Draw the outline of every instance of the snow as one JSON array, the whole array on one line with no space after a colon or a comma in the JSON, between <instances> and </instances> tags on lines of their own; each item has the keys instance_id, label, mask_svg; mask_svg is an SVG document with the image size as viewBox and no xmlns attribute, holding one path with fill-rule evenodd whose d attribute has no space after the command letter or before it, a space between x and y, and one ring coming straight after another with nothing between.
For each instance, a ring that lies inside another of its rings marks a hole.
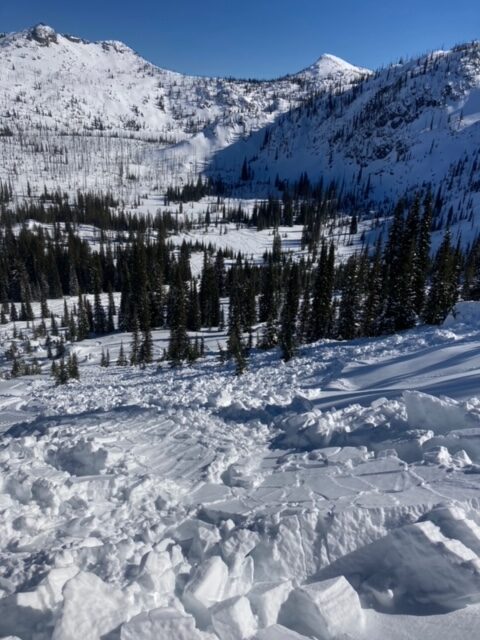
<instances>
[{"instance_id":1,"label":"snow","mask_svg":"<svg viewBox=\"0 0 480 640\"><path fill-rule=\"evenodd\" d=\"M277 583L257 583L248 596L254 611L258 618L261 627L268 627L275 624L278 618L281 607L287 599L293 587L291 580Z\"/></svg>"},{"instance_id":2,"label":"snow","mask_svg":"<svg viewBox=\"0 0 480 640\"><path fill-rule=\"evenodd\" d=\"M100 640L102 636L116 629L129 615L129 604L125 595L119 590L105 583L93 573L81 572L67 582L63 590L63 607L61 615L54 628L52 640L82 640L87 637L96 640Z\"/></svg>"},{"instance_id":3,"label":"snow","mask_svg":"<svg viewBox=\"0 0 480 640\"><path fill-rule=\"evenodd\" d=\"M366 184L375 208L380 212L405 195L424 191L430 184L435 195L440 187L442 194L442 212L438 217L437 228L445 228L450 207L452 211L449 222L454 240L461 236L465 245L472 240L478 220L480 201L478 194L478 175L480 48L478 41L446 51L434 53L381 69L374 74L366 74L359 85L351 86L336 96L321 93L316 99L279 116L267 129L267 141L264 130L254 132L245 140L235 142L213 155L209 170L212 175L220 174L234 183L245 157L256 179L249 189L258 195L270 193L276 176L291 181L298 180L301 172L307 172L310 180L335 180L344 188L355 191L360 200L364 199ZM344 63L327 55L317 63L321 68L344 69ZM367 205L360 207L365 216L369 215Z\"/></svg>"},{"instance_id":4,"label":"snow","mask_svg":"<svg viewBox=\"0 0 480 640\"><path fill-rule=\"evenodd\" d=\"M48 375L0 381L1 425L0 448L0 634L38 640L116 635L121 638L178 637L218 640L244 638L349 637L371 639L419 637L421 631L441 639L458 627L455 638L465 639L480 615L480 472L480 325L476 305L469 305L468 322L460 321L462 302L444 327L422 327L393 336L347 342L325 341L305 347L291 363L282 364L277 353L252 353L249 370L238 379L229 364L220 365L214 350L217 334L205 359L176 371L167 366L99 368L98 347L109 345L113 362L122 336L114 335L77 344L82 354L96 354L80 361L81 380L56 388ZM8 346L12 325L4 325L1 338ZM156 349L165 344L166 333L155 332ZM64 301L49 301L49 307L61 310Z\"/></svg>"},{"instance_id":5,"label":"snow","mask_svg":"<svg viewBox=\"0 0 480 640\"><path fill-rule=\"evenodd\" d=\"M190 582L186 585L183 596L183 601L187 611L191 611L206 626L208 625L210 616L209 609L215 604L222 601L228 580L228 567L219 556L212 556L197 568Z\"/></svg>"},{"instance_id":6,"label":"snow","mask_svg":"<svg viewBox=\"0 0 480 640\"><path fill-rule=\"evenodd\" d=\"M219 603L212 608L212 624L214 629L218 636L227 640L244 640L252 637L257 629L256 622L250 607L249 599L243 597L232 598Z\"/></svg>"},{"instance_id":7,"label":"snow","mask_svg":"<svg viewBox=\"0 0 480 640\"><path fill-rule=\"evenodd\" d=\"M34 195L39 195L45 186L74 194L78 190L115 190L116 195L130 203L138 197L161 191L172 184L195 179L215 152L274 121L277 116L298 105L313 92L322 91L340 84L348 86L363 76L364 70L327 58L305 72L276 80L257 82L217 78L193 77L159 68L143 59L125 44L115 41L92 42L59 33L44 24L0 38L1 93L0 106L0 180L15 177L15 193L22 198L27 195L27 181Z\"/></svg>"},{"instance_id":8,"label":"snow","mask_svg":"<svg viewBox=\"0 0 480 640\"><path fill-rule=\"evenodd\" d=\"M174 638L177 640L201 640L201 635L195 628L195 622L193 617L185 615L173 608L160 608L144 613L139 614L133 618L121 628L120 640L170 640Z\"/></svg>"},{"instance_id":9,"label":"snow","mask_svg":"<svg viewBox=\"0 0 480 640\"><path fill-rule=\"evenodd\" d=\"M347 342L325 341L304 347L288 365L274 352L252 352L247 372L238 379L231 364L219 363L218 345L225 342L225 332L202 330L207 356L177 370L162 363L145 367L98 367L101 348L109 348L112 363L131 336L117 333L69 346L79 356L81 379L57 388L48 374L49 363L39 341L30 344L44 371L40 376L8 379L9 363L0 358L0 636L28 640L285 640L351 638L357 640L470 639L480 620L480 302L458 302L442 327L421 327L392 336ZM275 174L293 179L302 171L348 181L356 178L360 163L377 199L392 198L425 182L450 185L445 198L461 215L451 223L454 234L470 241L479 203L475 188L480 106L478 42L371 73L328 54L298 74L262 83L185 76L153 66L119 41L92 43L40 26L0 38L0 180L13 179L17 203L26 196L28 182L35 199L44 188L112 190L138 215L169 211L194 227L171 238L175 244L190 240L243 252L254 263L272 246L272 232L222 222L218 203L211 197L196 203L164 205L164 187L191 180L204 170L236 181L245 156L255 172L255 183L244 188L249 199L225 199L221 204L253 213L254 195L268 196ZM360 219L357 237L348 236L349 219L340 216L332 233L340 262L360 247L361 235L378 236L374 221ZM300 226L279 228L284 250L302 257ZM84 225L77 231L93 248L98 247L99 229ZM169 335L163 330L153 332L155 358L161 356ZM11 322L0 329L0 346L4 351L13 339ZM64 299L48 302L51 311L62 314ZM202 251L192 255L192 271L199 273ZM18 322L16 330L32 333L26 323ZM212 224L203 222L208 207ZM437 247L441 229L432 238Z\"/></svg>"},{"instance_id":10,"label":"snow","mask_svg":"<svg viewBox=\"0 0 480 640\"><path fill-rule=\"evenodd\" d=\"M291 627L307 635L313 635L322 640L333 640L342 633L357 632L363 627L363 615L358 595L345 578L340 577L299 587L291 593L280 614L280 622L284 621Z\"/></svg>"}]
</instances>

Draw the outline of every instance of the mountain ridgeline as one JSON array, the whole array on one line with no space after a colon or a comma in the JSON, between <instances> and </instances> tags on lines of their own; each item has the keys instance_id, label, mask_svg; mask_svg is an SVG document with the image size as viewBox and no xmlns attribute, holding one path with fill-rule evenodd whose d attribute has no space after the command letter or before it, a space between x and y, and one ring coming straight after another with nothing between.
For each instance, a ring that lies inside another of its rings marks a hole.
<instances>
[{"instance_id":1,"label":"mountain ridgeline","mask_svg":"<svg viewBox=\"0 0 480 640\"><path fill-rule=\"evenodd\" d=\"M474 42L397 63L373 73L326 54L310 67L298 73L270 81L193 77L155 67L122 43L114 41L91 43L75 37L57 34L52 28L41 25L0 38L1 89L0 114L1 179L14 181L17 193L43 188L114 190L122 197L179 186L186 181L195 182L201 172L226 183L238 193L258 197L278 193L277 185L296 181L305 171L312 180L336 181L338 187L355 195L359 202L392 203L413 190L440 192L445 204L454 208L455 221L471 219L478 205L480 189L480 43Z\"/></svg>"}]
</instances>

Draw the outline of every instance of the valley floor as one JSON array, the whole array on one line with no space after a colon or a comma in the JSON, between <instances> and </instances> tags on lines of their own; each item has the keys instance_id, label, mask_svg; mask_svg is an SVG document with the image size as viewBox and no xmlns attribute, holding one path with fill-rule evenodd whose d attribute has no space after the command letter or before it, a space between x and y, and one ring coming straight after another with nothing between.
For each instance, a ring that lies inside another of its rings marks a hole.
<instances>
[{"instance_id":1,"label":"valley floor","mask_svg":"<svg viewBox=\"0 0 480 640\"><path fill-rule=\"evenodd\" d=\"M100 368L88 354L99 349L96 340L78 344L82 380L57 387L47 375L0 381L0 637L13 635L25 640L244 639L285 640L304 637L394 640L472 638L480 620L480 314L477 303L462 303L441 328L421 328L386 338L348 342L323 342L302 349L297 358L285 365L276 353L255 353L250 360L250 369L239 378L214 355L180 370L165 366Z\"/></svg>"}]
</instances>

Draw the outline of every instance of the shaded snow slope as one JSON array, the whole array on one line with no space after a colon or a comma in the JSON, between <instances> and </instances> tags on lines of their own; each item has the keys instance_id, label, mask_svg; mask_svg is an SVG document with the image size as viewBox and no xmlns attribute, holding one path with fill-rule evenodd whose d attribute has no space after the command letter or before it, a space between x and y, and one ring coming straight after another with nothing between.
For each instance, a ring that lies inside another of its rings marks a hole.
<instances>
[{"instance_id":1,"label":"shaded snow slope","mask_svg":"<svg viewBox=\"0 0 480 640\"><path fill-rule=\"evenodd\" d=\"M479 313L469 309L470 325L460 321L462 304L447 328L419 329L383 339L320 343L307 348L287 366L274 354L255 354L249 371L239 379L212 358L177 371L164 367L102 369L81 356L81 381L56 388L47 377L1 381L2 433L0 444L0 636L14 634L25 640L118 638L128 640L168 638L285 640L312 636L321 640L339 637L382 640L391 624L391 638L433 637L467 639L480 618L480 325L472 319ZM88 340L78 345L80 355L90 349ZM114 344L109 336L99 341L109 345L114 359Z\"/></svg>"},{"instance_id":2,"label":"shaded snow slope","mask_svg":"<svg viewBox=\"0 0 480 640\"><path fill-rule=\"evenodd\" d=\"M347 189L357 190L359 196L372 199L379 203L385 198L394 200L411 190L431 185L434 193L440 188L447 216L449 205L453 207L450 223L460 218L471 223L471 214L478 214L480 182L480 159L478 153L480 138L480 43L475 42L447 51L438 51L408 62L400 63L366 76L363 80L340 95L321 95L281 116L245 142L232 145L215 156L212 161L211 173L222 172L234 181L239 171L239 164L246 155L255 178L254 188L268 191L276 176L297 181L302 171L307 171L311 179L335 179ZM336 59L328 57L328 65L336 66Z\"/></svg>"}]
</instances>

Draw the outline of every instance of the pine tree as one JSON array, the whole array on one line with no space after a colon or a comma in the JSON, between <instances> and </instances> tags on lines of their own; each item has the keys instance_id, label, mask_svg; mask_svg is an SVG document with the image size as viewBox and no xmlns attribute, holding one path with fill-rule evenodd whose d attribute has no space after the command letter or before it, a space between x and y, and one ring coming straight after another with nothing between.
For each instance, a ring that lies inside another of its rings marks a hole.
<instances>
[{"instance_id":1,"label":"pine tree","mask_svg":"<svg viewBox=\"0 0 480 640\"><path fill-rule=\"evenodd\" d=\"M153 340L151 331L148 327L148 329L142 331L142 340L140 348L139 360L141 364L148 364L152 362L153 358Z\"/></svg>"},{"instance_id":2,"label":"pine tree","mask_svg":"<svg viewBox=\"0 0 480 640\"><path fill-rule=\"evenodd\" d=\"M109 367L110 363L110 355L108 349L106 351L102 347L100 366L105 368Z\"/></svg>"},{"instance_id":3,"label":"pine tree","mask_svg":"<svg viewBox=\"0 0 480 640\"><path fill-rule=\"evenodd\" d=\"M67 368L68 377L79 380L80 376L77 356L75 352L74 352L68 357Z\"/></svg>"},{"instance_id":4,"label":"pine tree","mask_svg":"<svg viewBox=\"0 0 480 640\"><path fill-rule=\"evenodd\" d=\"M175 271L175 279L171 286L171 307L170 338L168 352L168 358L173 365L177 365L188 358L189 348L189 341L187 331L187 293L185 283L182 278L181 270L177 267Z\"/></svg>"},{"instance_id":5,"label":"pine tree","mask_svg":"<svg viewBox=\"0 0 480 640\"><path fill-rule=\"evenodd\" d=\"M81 341L88 338L89 332L89 321L84 299L80 294L78 301L78 325L77 330L78 340Z\"/></svg>"},{"instance_id":6,"label":"pine tree","mask_svg":"<svg viewBox=\"0 0 480 640\"><path fill-rule=\"evenodd\" d=\"M299 290L300 286L298 266L294 263L290 268L284 296L284 301L282 309L281 318L280 344L284 361L288 361L295 355L296 347L296 321L299 303Z\"/></svg>"},{"instance_id":7,"label":"pine tree","mask_svg":"<svg viewBox=\"0 0 480 640\"><path fill-rule=\"evenodd\" d=\"M44 319L48 318L50 315L50 310L49 310L46 297L42 294L42 296L40 302L41 314L41 318Z\"/></svg>"},{"instance_id":8,"label":"pine tree","mask_svg":"<svg viewBox=\"0 0 480 640\"><path fill-rule=\"evenodd\" d=\"M69 376L68 369L66 364L64 358L61 358L59 365L57 367L57 371L56 380L57 384L65 384L68 382Z\"/></svg>"},{"instance_id":9,"label":"pine tree","mask_svg":"<svg viewBox=\"0 0 480 640\"><path fill-rule=\"evenodd\" d=\"M201 327L201 318L200 303L197 288L196 282L194 280L190 288L188 309L187 322L187 327L189 331L199 331Z\"/></svg>"},{"instance_id":10,"label":"pine tree","mask_svg":"<svg viewBox=\"0 0 480 640\"><path fill-rule=\"evenodd\" d=\"M369 272L367 283L366 299L363 306L362 327L362 334L368 336L375 336L380 334L381 330L381 319L383 308L383 287L384 289L382 258L381 244L380 240L377 242L375 254Z\"/></svg>"},{"instance_id":11,"label":"pine tree","mask_svg":"<svg viewBox=\"0 0 480 640\"><path fill-rule=\"evenodd\" d=\"M140 360L140 344L139 325L137 316L135 314L132 320L133 324L132 337L130 348L130 355L129 359L131 365L135 365L139 364Z\"/></svg>"},{"instance_id":12,"label":"pine tree","mask_svg":"<svg viewBox=\"0 0 480 640\"><path fill-rule=\"evenodd\" d=\"M432 203L430 192L425 199L423 207L424 209L417 240L417 258L415 266L414 282L415 292L415 310L418 315L422 314L425 305L426 285L430 263L431 232L432 218Z\"/></svg>"},{"instance_id":13,"label":"pine tree","mask_svg":"<svg viewBox=\"0 0 480 640\"><path fill-rule=\"evenodd\" d=\"M124 349L123 340L121 343L119 352L118 357L116 362L117 366L126 366L128 363L125 353Z\"/></svg>"},{"instance_id":14,"label":"pine tree","mask_svg":"<svg viewBox=\"0 0 480 640\"><path fill-rule=\"evenodd\" d=\"M435 258L431 282L424 314L424 319L427 324L440 324L444 319L457 300L458 294L458 266L456 253L451 244L451 238L449 230L447 230L442 243Z\"/></svg>"},{"instance_id":15,"label":"pine tree","mask_svg":"<svg viewBox=\"0 0 480 640\"><path fill-rule=\"evenodd\" d=\"M94 316L93 322L94 326L94 331L97 335L101 335L106 333L107 325L107 321L105 311L101 301L100 290L98 280L97 278L95 282L94 301L94 308L93 312Z\"/></svg>"},{"instance_id":16,"label":"pine tree","mask_svg":"<svg viewBox=\"0 0 480 640\"><path fill-rule=\"evenodd\" d=\"M349 340L355 338L358 334L359 308L358 273L357 256L351 256L348 260L344 271L342 292L339 311L338 326L338 334L342 339Z\"/></svg>"},{"instance_id":17,"label":"pine tree","mask_svg":"<svg viewBox=\"0 0 480 640\"><path fill-rule=\"evenodd\" d=\"M315 274L312 303L311 306L310 340L315 341L329 336L331 327L330 328L335 271L335 250L332 242L328 250L325 241L322 245L319 261Z\"/></svg>"},{"instance_id":18,"label":"pine tree","mask_svg":"<svg viewBox=\"0 0 480 640\"><path fill-rule=\"evenodd\" d=\"M113 292L111 284L108 289L108 305L107 318L106 331L109 333L113 333L115 330L115 326L114 317L116 313L116 309L114 299Z\"/></svg>"}]
</instances>

